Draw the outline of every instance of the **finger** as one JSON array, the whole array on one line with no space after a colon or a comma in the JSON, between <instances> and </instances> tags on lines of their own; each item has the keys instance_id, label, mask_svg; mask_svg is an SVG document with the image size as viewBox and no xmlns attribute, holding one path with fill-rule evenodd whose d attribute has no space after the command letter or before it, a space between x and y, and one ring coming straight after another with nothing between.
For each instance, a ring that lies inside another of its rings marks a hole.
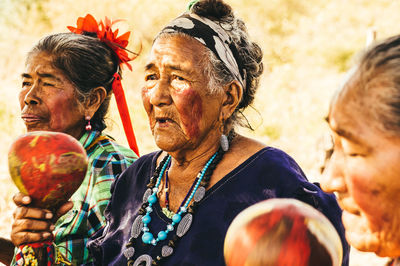
<instances>
[{"instance_id":1,"label":"finger","mask_svg":"<svg viewBox=\"0 0 400 266\"><path fill-rule=\"evenodd\" d=\"M47 232L18 232L20 233L12 234L11 236L11 240L15 246L19 246L19 245L37 242L42 242L50 240L50 241L53 240L53 236L51 233Z\"/></svg>"},{"instance_id":2,"label":"finger","mask_svg":"<svg viewBox=\"0 0 400 266\"><path fill-rule=\"evenodd\" d=\"M72 201L68 201L68 202L64 204L57 210L56 215L55 215L57 219L65 214L70 210L72 209L74 205Z\"/></svg>"},{"instance_id":3,"label":"finger","mask_svg":"<svg viewBox=\"0 0 400 266\"><path fill-rule=\"evenodd\" d=\"M22 206L16 208L13 213L14 219L20 219L29 218L34 219L49 220L53 218L53 214L49 211L44 209L35 208L31 208Z\"/></svg>"},{"instance_id":4,"label":"finger","mask_svg":"<svg viewBox=\"0 0 400 266\"><path fill-rule=\"evenodd\" d=\"M12 232L18 233L16 232L31 231L46 231L50 232L54 230L54 225L49 221L38 220L30 219L19 219L15 220L12 226Z\"/></svg>"},{"instance_id":5,"label":"finger","mask_svg":"<svg viewBox=\"0 0 400 266\"><path fill-rule=\"evenodd\" d=\"M26 205L30 203L31 203L31 198L28 196L20 192L16 193L13 197L13 200L16 205L19 206Z\"/></svg>"}]
</instances>

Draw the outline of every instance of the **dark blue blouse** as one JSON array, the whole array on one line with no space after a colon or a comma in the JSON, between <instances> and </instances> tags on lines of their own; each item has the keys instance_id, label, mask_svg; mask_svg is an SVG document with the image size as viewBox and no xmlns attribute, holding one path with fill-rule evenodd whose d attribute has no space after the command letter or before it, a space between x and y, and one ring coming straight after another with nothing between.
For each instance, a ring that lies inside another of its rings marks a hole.
<instances>
[{"instance_id":1,"label":"dark blue blouse","mask_svg":"<svg viewBox=\"0 0 400 266\"><path fill-rule=\"evenodd\" d=\"M171 256L163 260L163 265L224 265L223 246L226 232L230 224L237 214L247 207L260 201L271 198L296 198L317 208L330 220L337 230L341 238L343 246L343 265L348 265L349 259L349 247L344 236L344 230L341 220L341 211L333 195L322 192L318 185L308 182L303 172L294 160L284 152L275 148L267 147L256 153L228 174L208 190L199 205L193 216L193 221L189 230L178 242ZM130 238L132 225L142 204L143 196L150 178L155 170L157 158L161 152L157 152L142 156L119 177L112 189L112 197L105 213L108 223L105 229L97 234L94 240L89 242L88 246L95 260L95 264L102 265L127 265L127 259L122 255ZM161 249L176 232L170 232L166 240L160 242L155 246L143 244L140 235L134 242L135 253L134 259L143 254L149 254L154 257L161 254ZM164 215L158 203L155 203L151 215L150 231L155 235L161 230L165 230L167 225L171 220Z\"/></svg>"}]
</instances>

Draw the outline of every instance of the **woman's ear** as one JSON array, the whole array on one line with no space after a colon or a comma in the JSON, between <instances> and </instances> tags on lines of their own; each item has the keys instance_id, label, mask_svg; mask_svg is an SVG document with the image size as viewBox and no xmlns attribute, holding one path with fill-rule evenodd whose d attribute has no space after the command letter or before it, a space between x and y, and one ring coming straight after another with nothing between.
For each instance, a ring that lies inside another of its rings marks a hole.
<instances>
[{"instance_id":1,"label":"woman's ear","mask_svg":"<svg viewBox=\"0 0 400 266\"><path fill-rule=\"evenodd\" d=\"M93 117L96 112L99 108L107 96L107 92L105 88L103 87L97 87L92 90L91 94L87 98L84 103L86 117L87 116Z\"/></svg>"},{"instance_id":2,"label":"woman's ear","mask_svg":"<svg viewBox=\"0 0 400 266\"><path fill-rule=\"evenodd\" d=\"M224 89L224 94L221 113L222 114L222 118L224 121L228 119L233 113L239 104L242 98L243 94L243 90L239 82L235 80L226 85Z\"/></svg>"}]
</instances>

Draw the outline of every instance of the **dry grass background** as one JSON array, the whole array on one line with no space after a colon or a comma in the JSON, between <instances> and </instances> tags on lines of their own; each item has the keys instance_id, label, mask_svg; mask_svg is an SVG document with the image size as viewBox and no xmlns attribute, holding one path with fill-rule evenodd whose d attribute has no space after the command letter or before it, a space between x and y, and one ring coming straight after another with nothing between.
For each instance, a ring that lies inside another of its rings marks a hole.
<instances>
[{"instance_id":1,"label":"dry grass background","mask_svg":"<svg viewBox=\"0 0 400 266\"><path fill-rule=\"evenodd\" d=\"M343 79L346 70L351 66L354 56L365 47L366 35L369 29L373 27L378 31L378 39L398 33L400 1L384 0L375 1L363 0L227 0L233 7L237 14L245 20L250 34L262 47L265 54L264 61L266 67L253 109L249 109L246 113L254 128L254 132L243 130L244 134L252 136L272 146L279 147L292 155L305 171L311 181L318 181L328 131L323 119L327 112L330 97ZM91 12L97 19L106 17L125 19L133 33L131 49L137 50L140 41L143 46L142 54L133 64L133 72L125 71L123 83L128 100L134 127L142 154L156 149L149 131L146 116L140 100L139 91L143 83L143 66L154 36L164 25L183 11L186 5L187 0L126 0L112 1L90 0L83 1L69 0L0 0L0 119L0 146L4 150L0 154L0 236L8 237L13 207L10 199L16 190L9 177L7 166L7 154L8 148L13 139L24 132L24 126L20 120L17 97L21 82L20 74L23 70L24 56L31 46L41 37L48 33L65 32L67 25L75 25L77 17ZM120 142L126 144L121 124L114 103L108 118L108 132ZM383 265L385 261L373 255L352 251L351 266L372 265Z\"/></svg>"}]
</instances>

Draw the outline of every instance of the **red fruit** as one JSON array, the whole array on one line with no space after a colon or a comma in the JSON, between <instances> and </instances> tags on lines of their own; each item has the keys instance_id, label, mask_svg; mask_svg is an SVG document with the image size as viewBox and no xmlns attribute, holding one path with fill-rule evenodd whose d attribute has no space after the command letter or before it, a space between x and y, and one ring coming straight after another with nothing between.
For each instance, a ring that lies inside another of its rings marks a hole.
<instances>
[{"instance_id":1,"label":"red fruit","mask_svg":"<svg viewBox=\"0 0 400 266\"><path fill-rule=\"evenodd\" d=\"M327 266L332 265L337 266L341 265L342 255L342 247L340 238L333 226L323 214L310 206L300 201L293 199L271 199L256 204L244 210L234 219L227 232L224 245L224 255L227 266L242 266L246 265L259 266L263 265L278 266L305 266L322 265Z\"/></svg>"},{"instance_id":2,"label":"red fruit","mask_svg":"<svg viewBox=\"0 0 400 266\"><path fill-rule=\"evenodd\" d=\"M67 201L80 186L85 176L87 168L87 156L83 147L76 139L69 135L59 132L35 131L21 136L14 141L10 148L8 156L9 170L12 178L15 184L21 192L30 196L32 200L32 206L51 210L55 210Z\"/></svg>"}]
</instances>

